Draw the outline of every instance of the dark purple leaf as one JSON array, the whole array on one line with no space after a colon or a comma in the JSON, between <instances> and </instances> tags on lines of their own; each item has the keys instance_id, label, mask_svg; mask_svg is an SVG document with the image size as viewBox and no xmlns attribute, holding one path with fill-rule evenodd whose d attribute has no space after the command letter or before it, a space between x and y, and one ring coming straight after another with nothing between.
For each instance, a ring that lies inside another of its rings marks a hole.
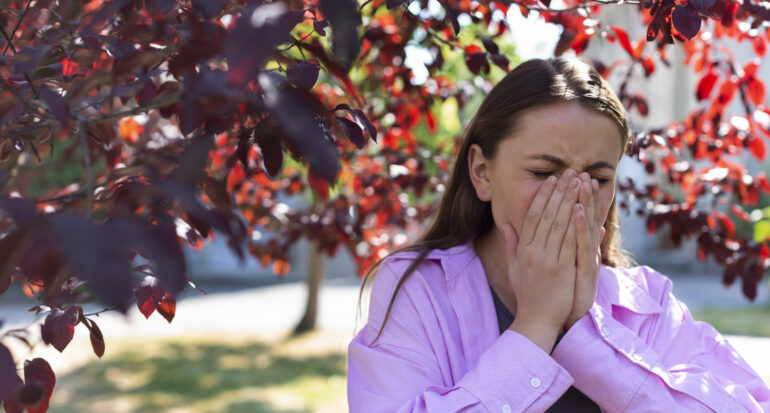
<instances>
[{"instance_id":1,"label":"dark purple leaf","mask_svg":"<svg viewBox=\"0 0 770 413\"><path fill-rule=\"evenodd\" d=\"M326 20L314 20L313 23L314 29L320 36L325 37L326 35L325 29L329 24L330 23Z\"/></svg>"},{"instance_id":2,"label":"dark purple leaf","mask_svg":"<svg viewBox=\"0 0 770 413\"><path fill-rule=\"evenodd\" d=\"M283 163L283 147L282 142L286 134L272 122L255 130L255 140L259 147L264 170L271 179L274 179L282 169Z\"/></svg>"},{"instance_id":3,"label":"dark purple leaf","mask_svg":"<svg viewBox=\"0 0 770 413\"><path fill-rule=\"evenodd\" d=\"M497 54L491 54L490 56L490 60L496 65L506 71L509 69L509 60L504 56Z\"/></svg>"},{"instance_id":4,"label":"dark purple leaf","mask_svg":"<svg viewBox=\"0 0 770 413\"><path fill-rule=\"evenodd\" d=\"M52 46L51 44L44 44L26 47L18 52L13 59L13 68L15 73L19 75L31 71L36 68L45 56Z\"/></svg>"},{"instance_id":5,"label":"dark purple leaf","mask_svg":"<svg viewBox=\"0 0 770 413\"><path fill-rule=\"evenodd\" d=\"M477 74L483 70L487 74L489 70L489 63L487 59L487 52L473 52L475 53L465 54L465 60L467 65L469 69L472 73Z\"/></svg>"},{"instance_id":6,"label":"dark purple leaf","mask_svg":"<svg viewBox=\"0 0 770 413\"><path fill-rule=\"evenodd\" d=\"M78 321L79 314L76 306L70 306L64 311L58 308L53 308L45 320L41 327L41 337L44 343L53 345L58 351L62 352L73 338L75 325Z\"/></svg>"},{"instance_id":7,"label":"dark purple leaf","mask_svg":"<svg viewBox=\"0 0 770 413\"><path fill-rule=\"evenodd\" d=\"M19 385L24 384L18 375L16 366L10 351L0 342L0 401L7 401L14 398L13 397L14 392Z\"/></svg>"},{"instance_id":8,"label":"dark purple leaf","mask_svg":"<svg viewBox=\"0 0 770 413\"><path fill-rule=\"evenodd\" d=\"M45 102L55 117L64 125L68 125L70 112L68 104L61 95L43 86L38 86L37 90L40 96Z\"/></svg>"},{"instance_id":9,"label":"dark purple leaf","mask_svg":"<svg viewBox=\"0 0 770 413\"><path fill-rule=\"evenodd\" d=\"M352 66L354 61L358 58L362 44L359 30L362 23L358 5L355 0L320 0L322 14L330 23L332 30L332 47L335 55L348 72Z\"/></svg>"},{"instance_id":10,"label":"dark purple leaf","mask_svg":"<svg viewBox=\"0 0 770 413\"><path fill-rule=\"evenodd\" d=\"M291 150L302 157L309 165L311 173L326 180L330 183L335 181L340 168L340 163L335 145L326 139L321 113L325 112L318 101L312 96L307 93L289 85L279 88L267 77L261 75L259 79L265 95L265 104L288 135Z\"/></svg>"},{"instance_id":11,"label":"dark purple leaf","mask_svg":"<svg viewBox=\"0 0 770 413\"><path fill-rule=\"evenodd\" d=\"M61 213L62 214L51 214L50 219L54 232L59 240L65 259L71 266L79 279L87 281L90 289L108 305L116 308L122 312L127 311L133 286L130 265L124 245L124 234L111 232L107 233L104 228L79 216Z\"/></svg>"},{"instance_id":12,"label":"dark purple leaf","mask_svg":"<svg viewBox=\"0 0 770 413\"><path fill-rule=\"evenodd\" d=\"M359 150L365 145L365 141L362 128L354 122L346 118L339 117L335 117L335 120L342 126L346 133L350 141L356 145Z\"/></svg>"},{"instance_id":13,"label":"dark purple leaf","mask_svg":"<svg viewBox=\"0 0 770 413\"><path fill-rule=\"evenodd\" d=\"M45 360L41 358L36 358L32 360L26 360L24 364L25 381L27 386L35 382L42 387L42 393L38 399L24 404L34 408L34 412L45 412L48 408L50 399L56 383L55 375L49 363Z\"/></svg>"},{"instance_id":14,"label":"dark purple leaf","mask_svg":"<svg viewBox=\"0 0 770 413\"><path fill-rule=\"evenodd\" d=\"M12 109L5 113L0 120L0 127L1 127L7 124L15 124L25 113L24 106L20 103L15 105Z\"/></svg>"},{"instance_id":15,"label":"dark purple leaf","mask_svg":"<svg viewBox=\"0 0 770 413\"><path fill-rule=\"evenodd\" d=\"M711 7L716 3L716 0L690 0L689 5L693 7L695 9L701 11L705 11Z\"/></svg>"},{"instance_id":16,"label":"dark purple leaf","mask_svg":"<svg viewBox=\"0 0 770 413\"><path fill-rule=\"evenodd\" d=\"M224 6L225 2L224 0L192 0L192 4L194 9L199 12L203 15L205 19L210 19L217 16Z\"/></svg>"},{"instance_id":17,"label":"dark purple leaf","mask_svg":"<svg viewBox=\"0 0 770 413\"><path fill-rule=\"evenodd\" d=\"M482 38L481 39L483 44L486 50L491 54L499 54L499 50L498 46L494 43L494 41L488 38L484 37Z\"/></svg>"},{"instance_id":18,"label":"dark purple leaf","mask_svg":"<svg viewBox=\"0 0 770 413\"><path fill-rule=\"evenodd\" d=\"M164 289L175 295L183 289L187 282L186 269L186 263L181 246L177 240L176 229L175 225L171 219L160 219L154 226L134 218L113 218L104 224L104 231L110 242L117 243L117 247L126 252L132 250L137 251L154 266L155 274L161 282Z\"/></svg>"},{"instance_id":19,"label":"dark purple leaf","mask_svg":"<svg viewBox=\"0 0 770 413\"><path fill-rule=\"evenodd\" d=\"M699 31L701 26L701 17L688 7L676 7L672 16L674 27L689 40L693 38Z\"/></svg>"},{"instance_id":20,"label":"dark purple leaf","mask_svg":"<svg viewBox=\"0 0 770 413\"><path fill-rule=\"evenodd\" d=\"M294 64L287 69L287 77L289 81L299 88L308 91L314 86L318 78L320 66L303 60L296 60Z\"/></svg>"},{"instance_id":21,"label":"dark purple leaf","mask_svg":"<svg viewBox=\"0 0 770 413\"><path fill-rule=\"evenodd\" d=\"M37 217L37 211L34 205L28 201L21 198L13 197L0 197L0 210L2 210L10 216L18 226L25 226L32 223Z\"/></svg>"},{"instance_id":22,"label":"dark purple leaf","mask_svg":"<svg viewBox=\"0 0 770 413\"><path fill-rule=\"evenodd\" d=\"M440 3L443 7L446 12L448 18L449 18L454 30L455 35L459 34L460 28L459 22L457 16L457 14L453 8L448 4L448 0L440 0Z\"/></svg>"},{"instance_id":23,"label":"dark purple leaf","mask_svg":"<svg viewBox=\"0 0 770 413\"><path fill-rule=\"evenodd\" d=\"M333 111L340 110L344 110L348 111L358 124L363 125L365 129L369 132L370 137L375 143L377 140L377 131L375 126L371 123L362 110L349 107L347 104L338 104Z\"/></svg>"},{"instance_id":24,"label":"dark purple leaf","mask_svg":"<svg viewBox=\"0 0 770 413\"><path fill-rule=\"evenodd\" d=\"M214 147L213 137L209 133L205 133L191 139L185 147L178 159L178 164L175 170L171 173L170 178L171 181L193 188L197 186L202 180L206 174L205 169L209 154Z\"/></svg>"},{"instance_id":25,"label":"dark purple leaf","mask_svg":"<svg viewBox=\"0 0 770 413\"><path fill-rule=\"evenodd\" d=\"M233 30L227 38L224 49L229 67L229 76L233 83L240 85L250 80L266 59L275 49L279 45L291 40L290 32L303 18L304 10L288 11L285 2L273 2L254 7L246 8L243 13L238 19Z\"/></svg>"}]
</instances>

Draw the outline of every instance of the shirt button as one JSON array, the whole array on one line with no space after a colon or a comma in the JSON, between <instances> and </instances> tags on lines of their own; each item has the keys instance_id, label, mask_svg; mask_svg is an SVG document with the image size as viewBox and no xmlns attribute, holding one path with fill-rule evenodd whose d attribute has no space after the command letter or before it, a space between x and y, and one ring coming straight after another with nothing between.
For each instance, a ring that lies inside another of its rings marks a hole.
<instances>
[{"instance_id":1,"label":"shirt button","mask_svg":"<svg viewBox=\"0 0 770 413\"><path fill-rule=\"evenodd\" d=\"M502 412L505 413L509 413L511 412L511 408L507 403L502 406Z\"/></svg>"},{"instance_id":2,"label":"shirt button","mask_svg":"<svg viewBox=\"0 0 770 413\"><path fill-rule=\"evenodd\" d=\"M603 325L600 329L602 335L607 336L609 334L609 330L608 327L604 326Z\"/></svg>"},{"instance_id":3,"label":"shirt button","mask_svg":"<svg viewBox=\"0 0 770 413\"><path fill-rule=\"evenodd\" d=\"M532 377L530 381L531 386L537 388L540 386L541 382L539 378L535 377Z\"/></svg>"}]
</instances>

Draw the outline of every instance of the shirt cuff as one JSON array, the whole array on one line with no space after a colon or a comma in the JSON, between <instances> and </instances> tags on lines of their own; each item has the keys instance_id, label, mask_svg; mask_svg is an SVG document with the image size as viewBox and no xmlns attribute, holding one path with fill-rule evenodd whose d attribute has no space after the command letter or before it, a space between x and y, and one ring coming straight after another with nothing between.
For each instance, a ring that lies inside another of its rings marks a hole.
<instances>
[{"instance_id":1,"label":"shirt cuff","mask_svg":"<svg viewBox=\"0 0 770 413\"><path fill-rule=\"evenodd\" d=\"M574 379L575 387L608 411L623 411L649 373L645 370L632 365L623 354L619 353L603 338L601 334L612 334L606 329L600 334L595 325L590 312L578 320L567 332L551 354L553 358L568 371Z\"/></svg>"},{"instance_id":2,"label":"shirt cuff","mask_svg":"<svg viewBox=\"0 0 770 413\"><path fill-rule=\"evenodd\" d=\"M554 403L572 384L574 380L568 371L557 363L553 358L524 336L511 330L505 330L495 343L482 354L476 366L465 375L457 384L467 390L480 400L489 411L507 413L514 411L542 411Z\"/></svg>"}]
</instances>

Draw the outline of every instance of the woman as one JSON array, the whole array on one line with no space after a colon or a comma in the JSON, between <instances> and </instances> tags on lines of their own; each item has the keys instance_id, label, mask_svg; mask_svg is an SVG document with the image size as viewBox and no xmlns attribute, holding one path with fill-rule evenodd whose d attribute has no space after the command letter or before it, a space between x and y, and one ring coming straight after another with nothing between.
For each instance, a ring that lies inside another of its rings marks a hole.
<instances>
[{"instance_id":1,"label":"woman","mask_svg":"<svg viewBox=\"0 0 770 413\"><path fill-rule=\"evenodd\" d=\"M647 266L633 267L620 249L615 193L615 170L630 140L628 115L604 79L595 70L577 59L528 60L506 75L485 98L466 131L450 181L433 224L418 242L379 261L372 286L368 322L348 347L348 399L351 412L538 412L542 411L675 412L770 412L770 390L718 332L706 323L694 321L686 307L671 295L671 280Z\"/></svg>"}]
</instances>

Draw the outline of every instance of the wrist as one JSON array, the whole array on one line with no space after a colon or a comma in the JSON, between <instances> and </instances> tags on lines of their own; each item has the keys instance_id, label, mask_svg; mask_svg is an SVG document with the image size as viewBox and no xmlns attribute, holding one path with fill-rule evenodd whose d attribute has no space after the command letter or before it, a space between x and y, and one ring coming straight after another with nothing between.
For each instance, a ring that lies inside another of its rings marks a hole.
<instances>
[{"instance_id":1,"label":"wrist","mask_svg":"<svg viewBox=\"0 0 770 413\"><path fill-rule=\"evenodd\" d=\"M555 344L557 337L561 330L561 327L548 326L548 324L533 322L527 320L516 318L508 329L509 330L514 331L524 336L547 353L550 354Z\"/></svg>"}]
</instances>

